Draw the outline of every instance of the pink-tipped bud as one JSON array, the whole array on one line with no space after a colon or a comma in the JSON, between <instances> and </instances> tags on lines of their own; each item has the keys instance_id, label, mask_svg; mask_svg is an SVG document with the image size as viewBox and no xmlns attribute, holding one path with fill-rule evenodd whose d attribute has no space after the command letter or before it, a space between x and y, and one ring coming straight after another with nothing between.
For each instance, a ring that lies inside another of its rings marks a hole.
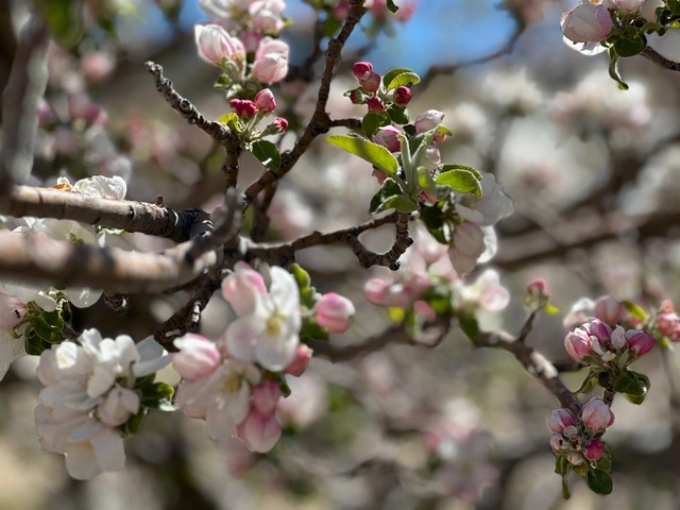
<instances>
[{"instance_id":1,"label":"pink-tipped bud","mask_svg":"<svg viewBox=\"0 0 680 510\"><path fill-rule=\"evenodd\" d=\"M261 414L264 415L272 415L276 409L277 404L281 396L281 392L279 387L275 382L269 381L254 387L253 386L251 394L253 408Z\"/></svg>"},{"instance_id":2,"label":"pink-tipped bud","mask_svg":"<svg viewBox=\"0 0 680 510\"><path fill-rule=\"evenodd\" d=\"M366 102L369 112L377 113L381 113L385 111L386 107L382 101L377 97L372 97Z\"/></svg>"},{"instance_id":3,"label":"pink-tipped bud","mask_svg":"<svg viewBox=\"0 0 680 510\"><path fill-rule=\"evenodd\" d=\"M552 411L547 421L548 428L553 432L557 434L563 434L565 428L569 426L575 426L576 420L571 411L565 408L560 408Z\"/></svg>"},{"instance_id":4,"label":"pink-tipped bud","mask_svg":"<svg viewBox=\"0 0 680 510\"><path fill-rule=\"evenodd\" d=\"M613 21L606 7L602 5L598 5L588 2L581 2L574 9L563 14L561 21L561 30L564 36L573 42L600 42L607 38L613 27Z\"/></svg>"},{"instance_id":5,"label":"pink-tipped bud","mask_svg":"<svg viewBox=\"0 0 680 510\"><path fill-rule=\"evenodd\" d=\"M355 313L355 308L351 301L346 298L335 293L331 292L326 294L321 297L314 307L316 314L316 322L321 326L326 328L333 333L342 333L349 329L351 318Z\"/></svg>"},{"instance_id":6,"label":"pink-tipped bud","mask_svg":"<svg viewBox=\"0 0 680 510\"><path fill-rule=\"evenodd\" d=\"M649 334L643 331L630 330L626 333L626 337L628 340L628 347L630 350L635 352L639 358L649 352L655 346L655 339Z\"/></svg>"},{"instance_id":7,"label":"pink-tipped bud","mask_svg":"<svg viewBox=\"0 0 680 510\"><path fill-rule=\"evenodd\" d=\"M231 36L222 26L215 24L195 25L195 39L198 50L199 56L207 62L217 66L222 66L229 61L233 62L240 66L245 59L246 50L241 40L237 37Z\"/></svg>"},{"instance_id":8,"label":"pink-tipped bud","mask_svg":"<svg viewBox=\"0 0 680 510\"><path fill-rule=\"evenodd\" d=\"M372 137L372 141L387 148L391 152L399 152L401 147L401 143L398 136L402 134L400 130L393 126L380 127L377 132Z\"/></svg>"},{"instance_id":9,"label":"pink-tipped bud","mask_svg":"<svg viewBox=\"0 0 680 510\"><path fill-rule=\"evenodd\" d=\"M350 91L348 96L350 100L353 104L364 104L366 101L366 97L362 90L358 89L355 89Z\"/></svg>"},{"instance_id":10,"label":"pink-tipped bud","mask_svg":"<svg viewBox=\"0 0 680 510\"><path fill-rule=\"evenodd\" d=\"M444 117L444 113L440 111L436 110L428 110L428 111L416 117L414 124L416 133L422 133L430 131L438 127L442 122Z\"/></svg>"},{"instance_id":11,"label":"pink-tipped bud","mask_svg":"<svg viewBox=\"0 0 680 510\"><path fill-rule=\"evenodd\" d=\"M272 126L280 133L282 133L287 130L288 126L288 121L284 118L280 117L276 117L272 123Z\"/></svg>"},{"instance_id":12,"label":"pink-tipped bud","mask_svg":"<svg viewBox=\"0 0 680 510\"><path fill-rule=\"evenodd\" d=\"M254 103L258 111L266 113L272 113L276 107L276 104L274 96L270 89L266 88L258 92L254 99Z\"/></svg>"},{"instance_id":13,"label":"pink-tipped bud","mask_svg":"<svg viewBox=\"0 0 680 510\"><path fill-rule=\"evenodd\" d=\"M279 439L281 435L281 427L274 413L268 416L261 414L252 408L247 417L237 428L237 435L244 443L249 450L260 453L264 453L271 450Z\"/></svg>"},{"instance_id":14,"label":"pink-tipped bud","mask_svg":"<svg viewBox=\"0 0 680 510\"><path fill-rule=\"evenodd\" d=\"M612 425L615 418L613 413L608 405L601 398L594 397L581 408L581 419L586 426L595 431L602 430Z\"/></svg>"},{"instance_id":15,"label":"pink-tipped bud","mask_svg":"<svg viewBox=\"0 0 680 510\"><path fill-rule=\"evenodd\" d=\"M577 328L576 330L566 335L565 342L565 348L570 357L576 361L582 361L593 354L592 345L588 336L581 328Z\"/></svg>"},{"instance_id":16,"label":"pink-tipped bud","mask_svg":"<svg viewBox=\"0 0 680 510\"><path fill-rule=\"evenodd\" d=\"M605 446L604 442L599 439L592 439L586 446L584 450L584 454L586 458L592 461L597 461L601 459L605 452Z\"/></svg>"},{"instance_id":17,"label":"pink-tipped bud","mask_svg":"<svg viewBox=\"0 0 680 510\"><path fill-rule=\"evenodd\" d=\"M253 101L247 100L236 99L232 99L229 103L232 109L234 109L236 113L239 117L250 118L254 117L257 111L257 107Z\"/></svg>"},{"instance_id":18,"label":"pink-tipped bud","mask_svg":"<svg viewBox=\"0 0 680 510\"><path fill-rule=\"evenodd\" d=\"M408 105L412 97L412 93L409 87L404 86L400 86L395 89L394 96L394 103L400 106L404 106Z\"/></svg>"},{"instance_id":19,"label":"pink-tipped bud","mask_svg":"<svg viewBox=\"0 0 680 510\"><path fill-rule=\"evenodd\" d=\"M293 360L284 370L284 372L293 376L298 377L302 375L306 371L313 353L312 349L305 345L299 345L297 349L295 358Z\"/></svg>"},{"instance_id":20,"label":"pink-tipped bud","mask_svg":"<svg viewBox=\"0 0 680 510\"><path fill-rule=\"evenodd\" d=\"M190 333L179 338L175 339L173 343L180 351L174 355L172 362L173 367L184 380L194 380L203 378L214 372L221 363L221 355L216 344L210 340L200 335Z\"/></svg>"},{"instance_id":21,"label":"pink-tipped bud","mask_svg":"<svg viewBox=\"0 0 680 510\"><path fill-rule=\"evenodd\" d=\"M618 324L626 313L626 308L611 295L606 295L597 299L595 303L594 313L596 318L599 319L605 323L611 325Z\"/></svg>"},{"instance_id":22,"label":"pink-tipped bud","mask_svg":"<svg viewBox=\"0 0 680 510\"><path fill-rule=\"evenodd\" d=\"M610 341L612 332L611 328L606 324L598 319L594 319L582 325L580 329L584 329L589 335L594 337L600 345L606 345Z\"/></svg>"},{"instance_id":23,"label":"pink-tipped bud","mask_svg":"<svg viewBox=\"0 0 680 510\"><path fill-rule=\"evenodd\" d=\"M369 74L373 72L373 68L372 64L368 62L361 61L353 64L353 72L356 78L360 80Z\"/></svg>"},{"instance_id":24,"label":"pink-tipped bud","mask_svg":"<svg viewBox=\"0 0 680 510\"><path fill-rule=\"evenodd\" d=\"M372 93L377 92L380 87L381 80L381 76L376 73L371 72L362 78L358 79L361 87L367 92Z\"/></svg>"},{"instance_id":25,"label":"pink-tipped bud","mask_svg":"<svg viewBox=\"0 0 680 510\"><path fill-rule=\"evenodd\" d=\"M545 280L541 278L539 278L532 281L527 287L527 293L534 293L547 294L547 284Z\"/></svg>"},{"instance_id":26,"label":"pink-tipped bud","mask_svg":"<svg viewBox=\"0 0 680 510\"><path fill-rule=\"evenodd\" d=\"M289 46L283 41L269 37L264 37L260 42L257 49L252 69L252 76L261 82L266 83L273 83L278 82L284 79L288 72Z\"/></svg>"}]
</instances>

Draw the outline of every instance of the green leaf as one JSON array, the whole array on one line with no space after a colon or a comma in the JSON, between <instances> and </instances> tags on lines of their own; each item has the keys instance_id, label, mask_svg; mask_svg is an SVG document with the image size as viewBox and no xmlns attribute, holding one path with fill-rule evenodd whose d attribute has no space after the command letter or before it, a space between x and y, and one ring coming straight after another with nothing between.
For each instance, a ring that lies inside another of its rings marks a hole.
<instances>
[{"instance_id":1,"label":"green leaf","mask_svg":"<svg viewBox=\"0 0 680 510\"><path fill-rule=\"evenodd\" d=\"M647 318L645 311L638 305L630 301L622 301L621 303L632 316L644 322Z\"/></svg>"},{"instance_id":2,"label":"green leaf","mask_svg":"<svg viewBox=\"0 0 680 510\"><path fill-rule=\"evenodd\" d=\"M440 169L439 173L441 173L452 170L459 169L467 170L473 173L478 180L482 181L482 176L480 172L474 168L469 166L453 164L444 164Z\"/></svg>"},{"instance_id":3,"label":"green leaf","mask_svg":"<svg viewBox=\"0 0 680 510\"><path fill-rule=\"evenodd\" d=\"M435 179L435 183L442 185L448 185L452 187L454 191L461 193L472 193L480 197L482 192L480 181L472 171L466 169L458 168L441 172Z\"/></svg>"},{"instance_id":4,"label":"green leaf","mask_svg":"<svg viewBox=\"0 0 680 510\"><path fill-rule=\"evenodd\" d=\"M387 112L386 112L390 119L395 123L401 125L407 124L410 120L407 108L404 106L393 104L387 108Z\"/></svg>"},{"instance_id":5,"label":"green leaf","mask_svg":"<svg viewBox=\"0 0 680 510\"><path fill-rule=\"evenodd\" d=\"M171 399L174 393L174 388L169 384L161 382L157 382L146 386L142 389L141 402L148 406L147 401L153 401L163 399Z\"/></svg>"},{"instance_id":6,"label":"green leaf","mask_svg":"<svg viewBox=\"0 0 680 510\"><path fill-rule=\"evenodd\" d=\"M236 113L232 112L221 116L217 120L217 121L226 125L232 132L237 134L241 132L241 129L239 125L239 118Z\"/></svg>"},{"instance_id":7,"label":"green leaf","mask_svg":"<svg viewBox=\"0 0 680 510\"><path fill-rule=\"evenodd\" d=\"M386 179L381 189L375 194L371 200L369 210L370 213L374 213L377 211L381 204L385 202L389 197L396 195L402 194L403 192L398 184L394 180L390 179Z\"/></svg>"},{"instance_id":8,"label":"green leaf","mask_svg":"<svg viewBox=\"0 0 680 510\"><path fill-rule=\"evenodd\" d=\"M387 90L391 90L398 87L398 86L412 84L414 85L420 82L420 77L410 69L404 68L397 68L389 71L383 76L383 83Z\"/></svg>"},{"instance_id":9,"label":"green leaf","mask_svg":"<svg viewBox=\"0 0 680 510\"><path fill-rule=\"evenodd\" d=\"M359 136L345 135L333 135L327 137L326 141L369 162L389 176L395 175L399 167L398 161L392 153L384 147Z\"/></svg>"},{"instance_id":10,"label":"green leaf","mask_svg":"<svg viewBox=\"0 0 680 510\"><path fill-rule=\"evenodd\" d=\"M613 49L620 57L629 57L640 54L647 46L647 41L645 36L639 33L638 36L629 38L627 37L621 37L614 42Z\"/></svg>"},{"instance_id":11,"label":"green leaf","mask_svg":"<svg viewBox=\"0 0 680 510\"><path fill-rule=\"evenodd\" d=\"M644 381L639 380L635 373L627 370L624 370L617 379L614 385L614 390L621 393L624 393L635 396L644 396L648 388L644 385Z\"/></svg>"},{"instance_id":12,"label":"green leaf","mask_svg":"<svg viewBox=\"0 0 680 510\"><path fill-rule=\"evenodd\" d=\"M252 143L252 152L254 156L268 168L273 171L275 171L279 169L281 165L281 158L278 150L272 142L265 140L258 140Z\"/></svg>"},{"instance_id":13,"label":"green leaf","mask_svg":"<svg viewBox=\"0 0 680 510\"><path fill-rule=\"evenodd\" d=\"M479 326L475 317L473 313L465 312L458 315L458 318L460 326L463 331L474 344L479 338L481 332L480 331Z\"/></svg>"},{"instance_id":14,"label":"green leaf","mask_svg":"<svg viewBox=\"0 0 680 510\"><path fill-rule=\"evenodd\" d=\"M305 320L302 325L299 335L301 340L315 339L320 340L329 340L329 334L327 329L319 325L315 322L311 320Z\"/></svg>"},{"instance_id":15,"label":"green leaf","mask_svg":"<svg viewBox=\"0 0 680 510\"><path fill-rule=\"evenodd\" d=\"M383 113L379 114L374 112L369 112L363 117L362 122L362 126L363 130L367 137L371 137L377 132L379 128L390 124L390 119L387 114Z\"/></svg>"},{"instance_id":16,"label":"green leaf","mask_svg":"<svg viewBox=\"0 0 680 510\"><path fill-rule=\"evenodd\" d=\"M394 0L387 0L387 7L392 13L396 13L399 8L394 2Z\"/></svg>"},{"instance_id":17,"label":"green leaf","mask_svg":"<svg viewBox=\"0 0 680 510\"><path fill-rule=\"evenodd\" d=\"M574 471L577 475L581 477L585 477L589 471L589 465L585 463L584 463L576 465L572 465L572 467Z\"/></svg>"},{"instance_id":18,"label":"green leaf","mask_svg":"<svg viewBox=\"0 0 680 510\"><path fill-rule=\"evenodd\" d=\"M638 385L642 388L642 393L638 394L630 392L626 392L624 395L630 402L636 405L639 405L643 403L649 390L650 384L649 378L646 375L631 371L629 372L637 378Z\"/></svg>"},{"instance_id":19,"label":"green leaf","mask_svg":"<svg viewBox=\"0 0 680 510\"><path fill-rule=\"evenodd\" d=\"M142 407L140 411L135 415L132 416L126 423L119 427L119 428L124 435L133 435L137 433L142 428L143 422L145 418L148 413L148 407Z\"/></svg>"},{"instance_id":20,"label":"green leaf","mask_svg":"<svg viewBox=\"0 0 680 510\"><path fill-rule=\"evenodd\" d=\"M74 48L82 39L85 32L85 26L83 16L83 0L39 0L38 6L42 12L50 32L52 36L59 45L66 48Z\"/></svg>"},{"instance_id":21,"label":"green leaf","mask_svg":"<svg viewBox=\"0 0 680 510\"><path fill-rule=\"evenodd\" d=\"M605 451L605 453L601 458L596 464L597 468L604 471L609 472L611 468L611 455L607 448Z\"/></svg>"},{"instance_id":22,"label":"green leaf","mask_svg":"<svg viewBox=\"0 0 680 510\"><path fill-rule=\"evenodd\" d=\"M598 384L603 388L608 389L612 385L611 374L608 372L600 372L597 377Z\"/></svg>"},{"instance_id":23,"label":"green leaf","mask_svg":"<svg viewBox=\"0 0 680 510\"><path fill-rule=\"evenodd\" d=\"M618 67L618 61L619 57L617 53L611 47L609 50L610 60L610 64L608 69L610 77L615 80L618 84L620 89L624 90L628 90L629 86L624 82L619 72Z\"/></svg>"},{"instance_id":24,"label":"green leaf","mask_svg":"<svg viewBox=\"0 0 680 510\"><path fill-rule=\"evenodd\" d=\"M418 210L420 207L418 203L411 198L402 194L397 195L393 195L379 205L376 212L380 212L392 208L400 212L409 213Z\"/></svg>"},{"instance_id":25,"label":"green leaf","mask_svg":"<svg viewBox=\"0 0 680 510\"><path fill-rule=\"evenodd\" d=\"M613 482L608 472L600 469L591 469L588 473L586 479L588 487L596 494L607 495L611 493L613 489Z\"/></svg>"}]
</instances>

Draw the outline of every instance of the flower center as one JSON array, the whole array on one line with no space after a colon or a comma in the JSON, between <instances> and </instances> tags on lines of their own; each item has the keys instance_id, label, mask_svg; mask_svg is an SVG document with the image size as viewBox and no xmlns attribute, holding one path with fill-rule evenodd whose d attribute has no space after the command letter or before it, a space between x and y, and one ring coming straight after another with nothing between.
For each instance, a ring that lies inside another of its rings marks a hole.
<instances>
[{"instance_id":1,"label":"flower center","mask_svg":"<svg viewBox=\"0 0 680 510\"><path fill-rule=\"evenodd\" d=\"M270 336L277 337L281 335L283 327L283 318L277 311L267 319L266 326L266 331Z\"/></svg>"},{"instance_id":2,"label":"flower center","mask_svg":"<svg viewBox=\"0 0 680 510\"><path fill-rule=\"evenodd\" d=\"M232 375L232 376L225 378L224 382L223 387L225 393L235 393L239 390L241 385L241 381L240 377L236 375Z\"/></svg>"}]
</instances>

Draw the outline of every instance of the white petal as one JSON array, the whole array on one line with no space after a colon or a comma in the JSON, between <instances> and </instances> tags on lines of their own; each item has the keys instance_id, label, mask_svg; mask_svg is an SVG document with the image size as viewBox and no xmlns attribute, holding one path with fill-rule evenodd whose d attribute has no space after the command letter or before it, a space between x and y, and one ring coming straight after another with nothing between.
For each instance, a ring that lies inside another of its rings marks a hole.
<instances>
[{"instance_id":1,"label":"white petal","mask_svg":"<svg viewBox=\"0 0 680 510\"><path fill-rule=\"evenodd\" d=\"M280 312L285 315L296 312L299 307L299 290L296 282L293 276L282 268L276 266L271 268L272 285L269 292L272 300Z\"/></svg>"},{"instance_id":2,"label":"white petal","mask_svg":"<svg viewBox=\"0 0 680 510\"><path fill-rule=\"evenodd\" d=\"M65 458L65 463L67 471L71 477L77 480L88 480L101 473L101 470L97 463L92 445L88 442L80 442L76 443L68 443L66 447Z\"/></svg>"},{"instance_id":3,"label":"white petal","mask_svg":"<svg viewBox=\"0 0 680 510\"><path fill-rule=\"evenodd\" d=\"M123 440L115 430L108 429L95 436L90 442L94 450L94 455L101 470L106 472L119 471L124 468L125 460L125 454Z\"/></svg>"},{"instance_id":4,"label":"white petal","mask_svg":"<svg viewBox=\"0 0 680 510\"><path fill-rule=\"evenodd\" d=\"M294 360L299 342L299 338L297 334L293 334L286 336L276 337L264 334L257 344L256 349L256 361L265 368L272 371L278 371L282 370Z\"/></svg>"},{"instance_id":5,"label":"white petal","mask_svg":"<svg viewBox=\"0 0 680 510\"><path fill-rule=\"evenodd\" d=\"M255 315L241 317L229 325L225 333L227 348L230 354L239 359L246 361L255 361L255 347L264 331L265 326L265 319Z\"/></svg>"}]
</instances>

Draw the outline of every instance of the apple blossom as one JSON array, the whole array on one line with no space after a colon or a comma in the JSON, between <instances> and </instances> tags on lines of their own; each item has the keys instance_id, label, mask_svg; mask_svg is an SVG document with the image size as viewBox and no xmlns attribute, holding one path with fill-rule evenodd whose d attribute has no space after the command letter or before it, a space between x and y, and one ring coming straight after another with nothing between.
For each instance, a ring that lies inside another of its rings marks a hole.
<instances>
[{"instance_id":1,"label":"apple blossom","mask_svg":"<svg viewBox=\"0 0 680 510\"><path fill-rule=\"evenodd\" d=\"M638 12L641 7L645 2L645 0L605 0L604 5L609 8L612 8L624 13L634 13Z\"/></svg>"},{"instance_id":2,"label":"apple blossom","mask_svg":"<svg viewBox=\"0 0 680 510\"><path fill-rule=\"evenodd\" d=\"M594 439L589 441L584 450L584 454L587 459L593 461L597 461L601 459L605 452L605 446L603 442L599 439Z\"/></svg>"},{"instance_id":3,"label":"apple blossom","mask_svg":"<svg viewBox=\"0 0 680 510\"><path fill-rule=\"evenodd\" d=\"M258 108L254 102L249 100L233 99L229 102L230 107L235 111L238 116L247 119L253 118L257 112Z\"/></svg>"},{"instance_id":4,"label":"apple blossom","mask_svg":"<svg viewBox=\"0 0 680 510\"><path fill-rule=\"evenodd\" d=\"M348 299L333 292L323 295L317 302L314 307L316 322L321 326L326 328L333 333L342 333L349 329L351 318L355 313L354 305Z\"/></svg>"},{"instance_id":5,"label":"apple blossom","mask_svg":"<svg viewBox=\"0 0 680 510\"><path fill-rule=\"evenodd\" d=\"M381 113L386 110L385 104L377 97L370 97L366 102L367 107L369 112L377 113Z\"/></svg>"},{"instance_id":6,"label":"apple blossom","mask_svg":"<svg viewBox=\"0 0 680 510\"><path fill-rule=\"evenodd\" d=\"M257 93L254 99L254 103L258 111L265 113L269 113L273 112L276 107L276 102L273 94L270 89L263 89Z\"/></svg>"},{"instance_id":7,"label":"apple blossom","mask_svg":"<svg viewBox=\"0 0 680 510\"><path fill-rule=\"evenodd\" d=\"M570 357L576 361L582 361L593 354L593 348L589 336L586 331L578 328L572 332L568 333L565 339L565 348Z\"/></svg>"},{"instance_id":8,"label":"apple blossom","mask_svg":"<svg viewBox=\"0 0 680 510\"><path fill-rule=\"evenodd\" d=\"M599 297L595 302L594 313L595 317L607 324L612 325L616 324L622 320L626 313L625 307L610 295Z\"/></svg>"},{"instance_id":9,"label":"apple blossom","mask_svg":"<svg viewBox=\"0 0 680 510\"><path fill-rule=\"evenodd\" d=\"M555 433L562 434L565 428L569 426L576 426L576 419L569 409L561 408L552 411L548 420L548 428Z\"/></svg>"},{"instance_id":10,"label":"apple blossom","mask_svg":"<svg viewBox=\"0 0 680 510\"><path fill-rule=\"evenodd\" d=\"M265 453L271 450L277 442L281 436L281 426L274 414L266 415L252 409L244 420L239 425L237 431L237 435L244 443L249 450L261 453Z\"/></svg>"},{"instance_id":11,"label":"apple blossom","mask_svg":"<svg viewBox=\"0 0 680 510\"><path fill-rule=\"evenodd\" d=\"M504 193L503 186L497 183L494 175L489 173L482 173L481 185L482 189L482 194L479 198L469 194L460 197L456 206L456 209L463 218L473 222L481 226L490 226L513 213L514 207L511 199Z\"/></svg>"},{"instance_id":12,"label":"apple blossom","mask_svg":"<svg viewBox=\"0 0 680 510\"><path fill-rule=\"evenodd\" d=\"M599 42L605 40L611 31L613 26L613 22L611 17L605 6L599 4L595 4L587 0L583 0L574 9L563 14L561 21L561 28L562 32L566 38L575 43Z\"/></svg>"},{"instance_id":13,"label":"apple blossom","mask_svg":"<svg viewBox=\"0 0 680 510\"><path fill-rule=\"evenodd\" d=\"M442 122L444 117L444 113L440 111L431 109L422 114L417 116L414 122L416 133L422 133L430 131L438 127Z\"/></svg>"},{"instance_id":14,"label":"apple blossom","mask_svg":"<svg viewBox=\"0 0 680 510\"><path fill-rule=\"evenodd\" d=\"M372 141L387 148L391 152L399 152L401 147L401 143L398 137L402 132L397 128L393 126L386 126L378 129L378 130L372 137Z\"/></svg>"},{"instance_id":15,"label":"apple blossom","mask_svg":"<svg viewBox=\"0 0 680 510\"><path fill-rule=\"evenodd\" d=\"M282 0L254 0L248 7L248 13L256 30L267 33L278 33L284 28L284 22L282 14L286 3Z\"/></svg>"},{"instance_id":16,"label":"apple blossom","mask_svg":"<svg viewBox=\"0 0 680 510\"><path fill-rule=\"evenodd\" d=\"M630 350L635 352L639 358L649 352L655 346L655 340L653 336L643 331L630 330L626 333L627 345Z\"/></svg>"},{"instance_id":17,"label":"apple blossom","mask_svg":"<svg viewBox=\"0 0 680 510\"><path fill-rule=\"evenodd\" d=\"M204 61L219 67L224 67L227 62L234 62L240 69L245 61L246 53L245 47L239 38L232 36L222 27L216 24L209 24L205 25L196 25L194 31L195 39L199 55Z\"/></svg>"},{"instance_id":18,"label":"apple blossom","mask_svg":"<svg viewBox=\"0 0 680 510\"><path fill-rule=\"evenodd\" d=\"M602 430L612 425L614 421L614 415L610 408L601 398L594 397L584 405L581 410L581 419L586 426L595 431Z\"/></svg>"},{"instance_id":19,"label":"apple blossom","mask_svg":"<svg viewBox=\"0 0 680 510\"><path fill-rule=\"evenodd\" d=\"M380 87L381 81L381 77L378 73L370 72L358 78L359 84L363 89L365 91L371 93L377 92Z\"/></svg>"},{"instance_id":20,"label":"apple blossom","mask_svg":"<svg viewBox=\"0 0 680 510\"><path fill-rule=\"evenodd\" d=\"M251 392L252 406L255 410L263 415L269 415L273 413L281 396L281 392L278 385L272 381L268 381L252 388Z\"/></svg>"},{"instance_id":21,"label":"apple blossom","mask_svg":"<svg viewBox=\"0 0 680 510\"><path fill-rule=\"evenodd\" d=\"M373 72L373 67L371 63L363 61L359 61L361 62L356 62L353 66L353 72L355 76L358 80L364 79L368 76Z\"/></svg>"},{"instance_id":22,"label":"apple blossom","mask_svg":"<svg viewBox=\"0 0 680 510\"><path fill-rule=\"evenodd\" d=\"M276 371L282 370L294 359L299 341L299 332L301 325L299 306L299 290L292 275L279 267L271 267L271 285L269 289L264 289L254 271L241 263L238 270L241 274L235 273L226 278L223 284L223 296L234 308L239 318L228 326L224 336L228 350L234 356L239 359L258 363L266 369ZM244 289L243 293L231 291L237 289Z\"/></svg>"},{"instance_id":23,"label":"apple blossom","mask_svg":"<svg viewBox=\"0 0 680 510\"><path fill-rule=\"evenodd\" d=\"M260 43L257 49L254 63L252 69L252 74L254 78L264 83L273 83L278 82L284 79L288 72L288 66L289 48L287 44L280 40L276 40L269 37L264 37Z\"/></svg>"},{"instance_id":24,"label":"apple blossom","mask_svg":"<svg viewBox=\"0 0 680 510\"><path fill-rule=\"evenodd\" d=\"M470 272L475 268L478 258L485 251L485 246L483 241L484 235L480 227L474 223L466 221L455 227L453 238L453 247L450 252L452 263L457 272L461 274Z\"/></svg>"},{"instance_id":25,"label":"apple blossom","mask_svg":"<svg viewBox=\"0 0 680 510\"><path fill-rule=\"evenodd\" d=\"M296 377L300 377L306 370L313 353L312 349L305 345L302 344L298 346L295 357L291 363L284 369L284 372Z\"/></svg>"},{"instance_id":26,"label":"apple blossom","mask_svg":"<svg viewBox=\"0 0 680 510\"><path fill-rule=\"evenodd\" d=\"M215 343L200 335L190 333L179 338L175 339L173 343L180 351L173 356L172 363L173 367L184 380L193 380L203 378L211 374L221 363L221 355L219 349Z\"/></svg>"}]
</instances>

